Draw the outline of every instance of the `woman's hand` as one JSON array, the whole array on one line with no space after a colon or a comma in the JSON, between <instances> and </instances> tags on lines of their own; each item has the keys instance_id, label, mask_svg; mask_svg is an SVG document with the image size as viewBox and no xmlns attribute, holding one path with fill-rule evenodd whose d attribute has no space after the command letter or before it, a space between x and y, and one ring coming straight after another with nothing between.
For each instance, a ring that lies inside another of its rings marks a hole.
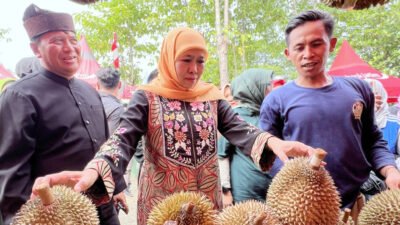
<instances>
[{"instance_id":1,"label":"woman's hand","mask_svg":"<svg viewBox=\"0 0 400 225\"><path fill-rule=\"evenodd\" d=\"M87 169L83 171L65 171L58 173L56 173L37 178L34 183L32 190L31 199L36 197L38 194L38 189L40 186L40 184L46 183L51 187L55 185L65 185L72 188L77 192L81 192L86 190L94 184L97 179L99 175L95 170L91 169Z\"/></svg>"},{"instance_id":2,"label":"woman's hand","mask_svg":"<svg viewBox=\"0 0 400 225\"><path fill-rule=\"evenodd\" d=\"M312 155L315 151L315 149L300 142L294 141L284 141L276 137L271 137L269 141L268 142L268 146L275 154L281 161L286 162L289 158L290 157L297 157L301 156L308 157Z\"/></svg>"},{"instance_id":3,"label":"woman's hand","mask_svg":"<svg viewBox=\"0 0 400 225\"><path fill-rule=\"evenodd\" d=\"M121 192L120 193L113 196L114 204L116 208L118 208L118 204L119 202L122 206L121 210L122 209L125 213L126 214L130 213L129 212L129 208L127 202L126 197L123 191Z\"/></svg>"}]
</instances>

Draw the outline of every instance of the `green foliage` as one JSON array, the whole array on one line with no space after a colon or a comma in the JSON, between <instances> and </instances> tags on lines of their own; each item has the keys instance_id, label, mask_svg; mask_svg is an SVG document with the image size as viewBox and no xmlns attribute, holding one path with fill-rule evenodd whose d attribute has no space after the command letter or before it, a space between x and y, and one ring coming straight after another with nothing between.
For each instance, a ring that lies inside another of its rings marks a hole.
<instances>
[{"instance_id":1,"label":"green foliage","mask_svg":"<svg viewBox=\"0 0 400 225\"><path fill-rule=\"evenodd\" d=\"M6 40L7 42L11 40L10 39L8 36L9 29L6 29L0 28L0 40Z\"/></svg>"},{"instance_id":2,"label":"green foliage","mask_svg":"<svg viewBox=\"0 0 400 225\"><path fill-rule=\"evenodd\" d=\"M285 47L284 36L284 29L289 19L300 12L309 9L320 9L330 12L335 18L337 26L335 33L339 40L338 47L345 38L363 59L377 69L392 75L399 75L400 67L400 41L398 27L400 20L400 0L393 0L388 4L366 10L349 11L327 7L315 0L230 0L230 19L229 28L225 31L229 38L228 63L230 79L245 69L253 67L273 69L276 74L292 77L296 76L293 66L285 59L283 52ZM219 85L219 73L215 24L215 9L214 0L111 0L94 4L89 11L74 16L81 28L80 32L85 35L96 57L103 66L112 65L111 43L113 31L117 33L119 38L121 61L121 71L125 79L133 83L137 83L141 81L140 77L148 77L141 70L144 64L151 68L156 68L162 37L171 29L178 26L187 26L195 28L204 34L209 44L209 58L203 79ZM335 57L335 52L331 57L330 61Z\"/></svg>"}]
</instances>

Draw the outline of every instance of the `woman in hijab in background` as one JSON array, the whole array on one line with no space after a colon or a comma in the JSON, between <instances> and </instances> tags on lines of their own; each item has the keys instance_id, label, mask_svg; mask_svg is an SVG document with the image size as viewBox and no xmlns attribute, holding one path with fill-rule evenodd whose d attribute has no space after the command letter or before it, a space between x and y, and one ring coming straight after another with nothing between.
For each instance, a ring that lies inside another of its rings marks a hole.
<instances>
[{"instance_id":1,"label":"woman in hijab in background","mask_svg":"<svg viewBox=\"0 0 400 225\"><path fill-rule=\"evenodd\" d=\"M364 79L370 86L375 96L375 116L377 125L380 129L382 131L383 137L388 143L388 148L391 153L395 154L395 158L398 159L397 150L398 137L400 126L400 122L397 116L390 114L389 110L389 106L387 102L388 95L381 82L377 80L373 79ZM361 191L365 196L367 201L374 195L386 190L386 186L384 181L379 178L374 172L371 172L369 179L361 186ZM398 164L399 160L396 160L396 164Z\"/></svg>"},{"instance_id":2,"label":"woman in hijab in background","mask_svg":"<svg viewBox=\"0 0 400 225\"><path fill-rule=\"evenodd\" d=\"M276 155L286 161L288 156L306 156L311 154L315 149L298 142L289 142L283 141L244 122L232 110L218 89L213 85L200 80L208 54L205 40L199 32L189 28L177 28L168 33L162 45L158 68L160 74L148 85L141 86L134 94L126 112L122 117L120 126L102 147L83 172L74 172L70 171L49 175L36 180L33 190L35 196L37 184L46 182L51 185L58 184L67 184L74 187L75 191L83 191L88 189L87 193L98 203L109 201L114 193L118 193L124 189L123 175L129 161L135 152L136 146L143 134L145 138L144 150L144 161L139 180L138 213L138 225L144 225L153 206L174 192L187 191L203 192L214 204L215 209L221 209L222 205L216 142L217 130L252 158L256 165L264 169L268 167L267 160L261 160L261 155L264 151L270 160ZM268 146L264 146L269 137Z\"/></svg>"},{"instance_id":3,"label":"woman in hijab in background","mask_svg":"<svg viewBox=\"0 0 400 225\"><path fill-rule=\"evenodd\" d=\"M222 190L223 190L223 205L226 207L234 203L251 199L265 202L266 197L266 193L272 178L267 172L260 170L253 161L238 148L222 137L218 141L218 151ZM238 104L233 110L242 118L251 125L258 126L261 105L265 96L271 91L272 87L271 83L273 75L272 71L261 69L248 69L234 79L231 86L233 100Z\"/></svg>"},{"instance_id":4,"label":"woman in hijab in background","mask_svg":"<svg viewBox=\"0 0 400 225\"><path fill-rule=\"evenodd\" d=\"M397 152L396 146L398 133L400 127L399 120L396 115L391 115L389 112L389 106L387 102L388 95L381 82L375 79L365 79L370 86L372 90L375 95L375 113L377 125L381 130L383 134L384 139L388 142L388 147L390 152L395 153Z\"/></svg>"}]
</instances>

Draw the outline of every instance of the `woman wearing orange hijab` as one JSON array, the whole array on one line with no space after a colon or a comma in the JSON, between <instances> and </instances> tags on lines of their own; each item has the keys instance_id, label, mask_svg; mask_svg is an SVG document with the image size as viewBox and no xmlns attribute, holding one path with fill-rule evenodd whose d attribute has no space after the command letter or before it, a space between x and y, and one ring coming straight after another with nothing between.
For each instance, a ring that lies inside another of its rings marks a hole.
<instances>
[{"instance_id":1,"label":"woman wearing orange hijab","mask_svg":"<svg viewBox=\"0 0 400 225\"><path fill-rule=\"evenodd\" d=\"M144 225L153 206L171 193L183 191L194 191L203 193L213 202L216 209L222 209L221 190L217 157L217 131L224 135L229 141L240 148L262 169L267 170L274 158L274 152L280 159L287 160L287 156L303 156L312 154L313 148L297 142L289 142L283 141L246 123L235 114L218 89L213 85L200 81L208 55L205 40L199 32L188 28L178 28L171 31L166 37L162 45L158 68L159 76L148 85L141 86L135 93L126 112L123 116L119 127L99 151L83 172L66 172L50 175L37 180L33 189L35 195L35 188L38 183L47 182L51 185L58 184L69 184L79 191L87 190L88 194L99 204L110 200L113 194L121 192L125 187L122 176L140 138L145 136L143 168L140 175L138 203L138 225ZM265 151L268 160L261 160L261 155Z\"/></svg>"}]
</instances>

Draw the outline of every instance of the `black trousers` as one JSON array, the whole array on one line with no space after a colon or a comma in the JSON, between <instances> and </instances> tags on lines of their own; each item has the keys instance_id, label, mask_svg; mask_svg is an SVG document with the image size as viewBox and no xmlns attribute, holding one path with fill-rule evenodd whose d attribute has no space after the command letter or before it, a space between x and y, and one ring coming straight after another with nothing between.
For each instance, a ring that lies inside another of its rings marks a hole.
<instances>
[{"instance_id":1,"label":"black trousers","mask_svg":"<svg viewBox=\"0 0 400 225\"><path fill-rule=\"evenodd\" d=\"M98 215L99 215L100 225L120 225L120 223L116 209L114 205L114 201L111 201L106 204L97 207Z\"/></svg>"}]
</instances>

